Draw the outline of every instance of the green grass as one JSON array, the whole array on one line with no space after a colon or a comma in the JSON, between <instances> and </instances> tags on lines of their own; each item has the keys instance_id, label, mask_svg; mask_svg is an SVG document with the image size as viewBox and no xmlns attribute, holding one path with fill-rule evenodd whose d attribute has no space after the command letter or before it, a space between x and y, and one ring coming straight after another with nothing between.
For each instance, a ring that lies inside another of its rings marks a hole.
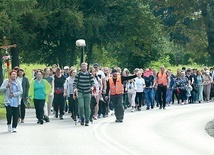
<instances>
[{"instance_id":1,"label":"green grass","mask_svg":"<svg viewBox=\"0 0 214 155\"><path fill-rule=\"evenodd\" d=\"M4 119L6 116L6 112L5 108L0 108L0 119Z\"/></svg>"},{"instance_id":2,"label":"green grass","mask_svg":"<svg viewBox=\"0 0 214 155\"><path fill-rule=\"evenodd\" d=\"M47 66L39 64L29 64L31 65L25 64L21 64L20 67L21 68L25 71L26 76L29 80L29 81L33 78L33 74L32 74L34 69L43 69ZM0 119L5 118L5 112L6 114L4 107L3 99L3 95L1 92L0 97ZM29 105L32 106L34 105Z\"/></svg>"},{"instance_id":3,"label":"green grass","mask_svg":"<svg viewBox=\"0 0 214 155\"><path fill-rule=\"evenodd\" d=\"M33 70L38 69L43 69L47 66L39 64L29 64L31 65L25 64L21 64L20 67L21 68L25 71L26 75L26 76L30 81L33 77Z\"/></svg>"}]
</instances>

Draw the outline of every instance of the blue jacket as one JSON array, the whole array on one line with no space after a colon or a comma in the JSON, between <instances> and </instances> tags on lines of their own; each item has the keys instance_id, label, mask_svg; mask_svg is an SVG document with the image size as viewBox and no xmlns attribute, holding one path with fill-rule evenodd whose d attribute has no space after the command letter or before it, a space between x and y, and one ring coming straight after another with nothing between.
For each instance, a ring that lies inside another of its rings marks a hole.
<instances>
[{"instance_id":1,"label":"blue jacket","mask_svg":"<svg viewBox=\"0 0 214 155\"><path fill-rule=\"evenodd\" d=\"M18 80L11 81L11 85L10 88L7 88L7 85L9 81L8 79L5 79L2 84L0 88L0 92L3 92L4 94L4 100L5 106L18 107L20 104L21 98L20 98L23 92L21 84ZM10 98L10 92L14 93L13 94L13 96L14 97Z\"/></svg>"}]
</instances>

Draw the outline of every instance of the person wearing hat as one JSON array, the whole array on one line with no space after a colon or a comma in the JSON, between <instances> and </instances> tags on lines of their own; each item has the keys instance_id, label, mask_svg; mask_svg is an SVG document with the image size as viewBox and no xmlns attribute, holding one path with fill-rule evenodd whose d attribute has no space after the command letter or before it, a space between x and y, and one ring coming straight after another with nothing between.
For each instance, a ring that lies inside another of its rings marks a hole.
<instances>
[{"instance_id":1,"label":"person wearing hat","mask_svg":"<svg viewBox=\"0 0 214 155\"><path fill-rule=\"evenodd\" d=\"M64 67L64 72L63 76L66 78L70 77L69 76L69 67L67 66Z\"/></svg>"},{"instance_id":2,"label":"person wearing hat","mask_svg":"<svg viewBox=\"0 0 214 155\"><path fill-rule=\"evenodd\" d=\"M107 82L106 98L107 101L110 92L110 98L113 104L115 110L115 114L116 120L115 122L123 122L124 114L123 97L124 90L123 83L124 81L132 79L138 76L134 75L135 76L124 76L118 75L117 70L115 69L112 70L112 75Z\"/></svg>"}]
</instances>

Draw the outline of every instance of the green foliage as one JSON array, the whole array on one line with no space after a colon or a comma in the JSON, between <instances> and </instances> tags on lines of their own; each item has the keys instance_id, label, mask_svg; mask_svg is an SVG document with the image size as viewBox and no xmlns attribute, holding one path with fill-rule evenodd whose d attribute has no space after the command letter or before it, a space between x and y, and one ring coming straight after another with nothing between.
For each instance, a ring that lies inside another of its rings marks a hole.
<instances>
[{"instance_id":1,"label":"green foliage","mask_svg":"<svg viewBox=\"0 0 214 155\"><path fill-rule=\"evenodd\" d=\"M6 116L6 112L5 108L0 108L0 120L5 118Z\"/></svg>"},{"instance_id":2,"label":"green foliage","mask_svg":"<svg viewBox=\"0 0 214 155\"><path fill-rule=\"evenodd\" d=\"M126 66L131 68L148 66L153 61L162 61L160 57L170 56L169 63L173 65L195 63L204 64L199 55L204 56L206 64L213 64L213 43L214 39L212 24L213 26L213 16L212 12L213 4L209 0L201 1L186 1L182 0L178 2L175 0L168 1L144 0L134 0L130 1L118 0L111 0L107 1L103 0L66 0L62 1L54 0L2 0L0 8L0 38L6 35L9 41L17 44L20 55L19 56L21 63L40 63L48 65L58 63L60 66L77 64L81 54L80 49L75 46L76 39L85 39L87 45L85 49L86 59L89 64L95 62L111 66L115 65L122 66Z\"/></svg>"},{"instance_id":3,"label":"green foliage","mask_svg":"<svg viewBox=\"0 0 214 155\"><path fill-rule=\"evenodd\" d=\"M166 56L161 56L158 61L151 61L149 65L147 67L153 68L159 70L161 66L165 66L165 68L169 68L171 66L170 63L170 59L168 55Z\"/></svg>"}]
</instances>

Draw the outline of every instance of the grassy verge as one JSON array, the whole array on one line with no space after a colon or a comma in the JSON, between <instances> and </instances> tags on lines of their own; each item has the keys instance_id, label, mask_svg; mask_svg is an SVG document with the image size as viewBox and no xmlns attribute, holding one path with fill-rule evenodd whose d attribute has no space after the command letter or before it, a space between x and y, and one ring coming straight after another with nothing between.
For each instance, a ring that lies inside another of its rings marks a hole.
<instances>
[{"instance_id":1,"label":"grassy verge","mask_svg":"<svg viewBox=\"0 0 214 155\"><path fill-rule=\"evenodd\" d=\"M6 116L6 112L5 108L0 108L0 119L4 119Z\"/></svg>"}]
</instances>

